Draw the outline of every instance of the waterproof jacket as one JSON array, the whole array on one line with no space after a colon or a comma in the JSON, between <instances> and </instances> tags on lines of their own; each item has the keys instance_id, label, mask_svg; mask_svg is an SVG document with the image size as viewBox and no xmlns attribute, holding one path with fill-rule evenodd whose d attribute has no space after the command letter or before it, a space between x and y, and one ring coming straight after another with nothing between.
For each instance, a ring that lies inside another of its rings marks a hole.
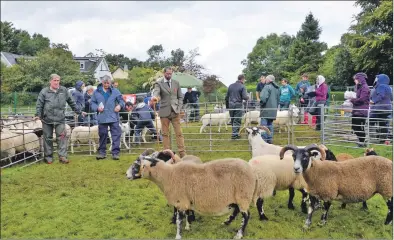
<instances>
[{"instance_id":1,"label":"waterproof jacket","mask_svg":"<svg viewBox=\"0 0 394 240\"><path fill-rule=\"evenodd\" d=\"M295 90L298 96L302 97L302 95L306 93L307 88L311 86L308 80L301 80L301 81L297 83L296 88ZM305 90L303 91L305 92L301 93L301 89Z\"/></svg>"},{"instance_id":2,"label":"waterproof jacket","mask_svg":"<svg viewBox=\"0 0 394 240\"><path fill-rule=\"evenodd\" d=\"M374 86L374 90L371 97L371 101L375 104L372 104L371 109L378 110L392 110L392 105L393 95L391 87L388 85L390 81L389 77L385 74L381 74L376 76L376 85Z\"/></svg>"},{"instance_id":3,"label":"waterproof jacket","mask_svg":"<svg viewBox=\"0 0 394 240\"><path fill-rule=\"evenodd\" d=\"M319 102L326 102L328 93L328 87L326 83L325 82L321 84L320 85L320 86L316 88L315 92L316 94L316 101Z\"/></svg>"},{"instance_id":4,"label":"waterproof jacket","mask_svg":"<svg viewBox=\"0 0 394 240\"><path fill-rule=\"evenodd\" d=\"M83 111L85 107L85 103L83 90L81 88L84 83L82 81L78 80L75 85L75 90L72 94L73 97L76 104L76 107L81 111Z\"/></svg>"},{"instance_id":5,"label":"waterproof jacket","mask_svg":"<svg viewBox=\"0 0 394 240\"><path fill-rule=\"evenodd\" d=\"M260 102L261 108L260 113L260 117L266 119L271 119L275 120L277 115L277 110L279 103L280 93L279 86L274 82L269 82L271 83L266 83L261 93L260 94Z\"/></svg>"},{"instance_id":6,"label":"waterproof jacket","mask_svg":"<svg viewBox=\"0 0 394 240\"><path fill-rule=\"evenodd\" d=\"M103 90L102 84L99 84L97 88L93 93L91 100L91 108L93 112L96 112L100 104L103 103L104 107L104 112L97 112L97 116L98 124L109 123L119 122L119 112L114 111L116 105L120 105L122 109L125 107L125 103L120 92L117 88L113 88L112 86L108 89L106 93Z\"/></svg>"},{"instance_id":7,"label":"waterproof jacket","mask_svg":"<svg viewBox=\"0 0 394 240\"><path fill-rule=\"evenodd\" d=\"M78 114L82 112L76 108L76 104L71 95L65 87L61 86L56 92L50 89L50 87L46 87L40 91L36 104L36 112L35 116L40 117L44 122L49 124L56 123L65 123L65 116L66 102L70 106L72 110Z\"/></svg>"},{"instance_id":8,"label":"waterproof jacket","mask_svg":"<svg viewBox=\"0 0 394 240\"><path fill-rule=\"evenodd\" d=\"M352 115L355 116L362 116L366 117L368 114L370 91L365 78L361 76L358 77L359 83L355 87L356 94L356 98L350 100L352 101L353 107Z\"/></svg>"},{"instance_id":9,"label":"waterproof jacket","mask_svg":"<svg viewBox=\"0 0 394 240\"><path fill-rule=\"evenodd\" d=\"M183 99L183 104L185 105L187 103L197 103L199 98L201 94L199 91L193 91L189 92L186 92Z\"/></svg>"},{"instance_id":10,"label":"waterproof jacket","mask_svg":"<svg viewBox=\"0 0 394 240\"><path fill-rule=\"evenodd\" d=\"M281 86L280 89L280 102L290 102L292 97L295 96L295 92L293 88L288 84L285 86Z\"/></svg>"},{"instance_id":11,"label":"waterproof jacket","mask_svg":"<svg viewBox=\"0 0 394 240\"><path fill-rule=\"evenodd\" d=\"M138 103L134 110L133 111L138 118L138 120L143 121L155 119L153 111L148 105L143 102L142 103Z\"/></svg>"},{"instance_id":12,"label":"waterproof jacket","mask_svg":"<svg viewBox=\"0 0 394 240\"><path fill-rule=\"evenodd\" d=\"M249 99L249 95L248 97L245 86L240 81L236 81L235 83L229 85L228 90L225 98L226 104L226 108L229 109L239 108L242 107L242 102L243 100L247 100Z\"/></svg>"}]
</instances>

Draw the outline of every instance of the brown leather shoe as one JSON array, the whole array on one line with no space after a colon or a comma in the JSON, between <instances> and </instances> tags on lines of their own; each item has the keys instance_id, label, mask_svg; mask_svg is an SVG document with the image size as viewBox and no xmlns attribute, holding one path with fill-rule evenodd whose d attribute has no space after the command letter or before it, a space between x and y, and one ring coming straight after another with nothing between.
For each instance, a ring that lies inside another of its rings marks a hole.
<instances>
[{"instance_id":1,"label":"brown leather shoe","mask_svg":"<svg viewBox=\"0 0 394 240\"><path fill-rule=\"evenodd\" d=\"M64 164L68 164L69 162L69 160L67 158L63 157L59 157L59 162Z\"/></svg>"}]
</instances>

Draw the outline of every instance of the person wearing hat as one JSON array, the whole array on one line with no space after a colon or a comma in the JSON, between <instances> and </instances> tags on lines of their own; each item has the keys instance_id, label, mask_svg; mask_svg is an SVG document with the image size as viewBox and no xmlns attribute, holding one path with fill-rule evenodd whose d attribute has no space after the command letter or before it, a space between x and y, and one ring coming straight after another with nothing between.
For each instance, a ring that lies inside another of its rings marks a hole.
<instances>
[{"instance_id":1,"label":"person wearing hat","mask_svg":"<svg viewBox=\"0 0 394 240\"><path fill-rule=\"evenodd\" d=\"M260 95L260 111L261 125L266 127L270 130L271 134L265 132L261 134L263 139L268 143L273 144L273 122L276 118L277 114L277 109L279 104L280 94L280 88L275 82L275 77L272 75L268 75L266 78L266 82L264 87Z\"/></svg>"},{"instance_id":2,"label":"person wearing hat","mask_svg":"<svg viewBox=\"0 0 394 240\"><path fill-rule=\"evenodd\" d=\"M119 112L125 105L122 95L118 89L113 87L111 83L112 81L111 76L106 75L101 78L101 83L97 87L96 91L94 91L91 100L91 108L93 112L98 112L97 121L98 121L99 139L99 143L98 154L96 157L97 160L101 160L106 158L106 147L108 135L108 128L110 128L111 135L112 141L112 148L111 148L113 160L119 160L120 148L120 140L122 132L119 123Z\"/></svg>"},{"instance_id":3,"label":"person wearing hat","mask_svg":"<svg viewBox=\"0 0 394 240\"><path fill-rule=\"evenodd\" d=\"M362 72L355 74L353 78L355 83L356 98L353 98L350 100L353 105L352 116L352 129L357 136L359 141L357 144L360 147L366 147L365 140L365 135L366 137L364 126L365 128L366 119L368 115L368 112L370 100L370 92L369 88L367 84L367 75Z\"/></svg>"},{"instance_id":4,"label":"person wearing hat","mask_svg":"<svg viewBox=\"0 0 394 240\"><path fill-rule=\"evenodd\" d=\"M246 89L244 85L245 80L245 76L241 74L241 75L238 76L238 80L234 83L229 86L228 89L225 99L226 103L226 108L230 110L229 111L231 121L232 129L232 139L238 139L240 138L239 133L239 129L241 125L242 117L242 106L243 100L247 100L250 98L247 94Z\"/></svg>"},{"instance_id":5,"label":"person wearing hat","mask_svg":"<svg viewBox=\"0 0 394 240\"><path fill-rule=\"evenodd\" d=\"M192 121L197 121L199 120L198 103L198 98L200 97L201 93L198 91L194 91L193 92L192 87L188 87L183 99L183 103L184 105L188 104L189 107L190 105L191 110L190 119L192 119Z\"/></svg>"}]
</instances>

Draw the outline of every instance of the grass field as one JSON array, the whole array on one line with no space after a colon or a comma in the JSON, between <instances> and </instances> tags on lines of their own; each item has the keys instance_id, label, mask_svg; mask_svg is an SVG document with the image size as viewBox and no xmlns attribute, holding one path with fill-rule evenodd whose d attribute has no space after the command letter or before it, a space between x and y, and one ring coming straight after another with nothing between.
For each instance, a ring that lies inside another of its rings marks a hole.
<instances>
[{"instance_id":1,"label":"grass field","mask_svg":"<svg viewBox=\"0 0 394 240\"><path fill-rule=\"evenodd\" d=\"M40 163L24 168L15 167L2 170L1 183L1 238L79 238L175 238L176 226L169 224L173 209L167 206L163 195L155 184L143 179L131 181L126 179L125 172L135 160L138 154L121 154L121 161L106 160L98 161L92 156L70 155L71 164L65 165L59 164L57 160L51 165ZM265 202L265 210L270 221L259 222L255 205L251 209L251 219L247 228L245 238L314 238L357 239L362 238L377 239L392 239L393 232L392 225L387 226L383 225L387 212L386 204L378 194L368 201L369 211L360 211L361 203L348 205L346 209L340 209L340 203L334 202L330 210L327 226L317 226L322 210L315 211L311 230L307 232L301 231L306 217L300 210L301 195L298 191L294 200L296 210L287 209L288 191L282 191ZM239 216L230 226L222 226L221 222L228 216L216 217L202 217L197 214L197 221L192 224L190 231L183 231L182 238L206 238L219 239L232 238L239 227L241 221ZM245 136L240 140L228 140L231 126L228 133L214 134L213 149L233 152L192 152L206 161L226 157L239 157L249 161L251 156ZM210 135L197 135L197 127L184 127L186 146L190 148L200 146L207 150L205 145ZM317 131L309 130L307 140L298 139L301 145L320 141ZM346 152L358 156L363 155L363 149L350 149L331 147L334 153ZM287 133L275 134L274 144L284 144ZM375 147L378 153L392 159L392 152L387 154L383 147ZM146 144L142 147L157 147L157 144ZM206 141L196 141L196 139L205 139ZM143 150L133 151L139 154ZM300 127L307 131L308 127ZM215 133L217 128L212 128Z\"/></svg>"}]
</instances>

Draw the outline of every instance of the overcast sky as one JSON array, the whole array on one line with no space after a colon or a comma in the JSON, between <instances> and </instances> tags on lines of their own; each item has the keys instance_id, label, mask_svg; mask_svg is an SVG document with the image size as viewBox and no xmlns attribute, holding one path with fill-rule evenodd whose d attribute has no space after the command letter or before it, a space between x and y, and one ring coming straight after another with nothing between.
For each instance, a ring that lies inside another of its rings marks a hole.
<instances>
[{"instance_id":1,"label":"overcast sky","mask_svg":"<svg viewBox=\"0 0 394 240\"><path fill-rule=\"evenodd\" d=\"M66 2L25 2L1 1L1 21L12 21L15 27L27 30L31 34L36 32L50 38L51 42L60 43L67 43L74 54L78 56L83 56L97 48L102 49L109 53L121 54L142 60L147 60L146 50L154 44L162 44L168 56L173 49L180 48L186 52L191 49L198 47L201 54L197 61L207 67L210 73L219 75L227 86L236 80L237 75L241 73L243 67L240 63L253 48L258 38L274 32L280 34L284 32L295 35L310 10L318 20L323 30L321 40L327 43L329 47L339 43L341 35L346 32L352 21L352 16L360 11L355 7L353 1L330 1L303 2L299 1L287 2L282 1L272 2L265 1L241 2L124 2L82 2L78 1Z\"/></svg>"}]
</instances>

